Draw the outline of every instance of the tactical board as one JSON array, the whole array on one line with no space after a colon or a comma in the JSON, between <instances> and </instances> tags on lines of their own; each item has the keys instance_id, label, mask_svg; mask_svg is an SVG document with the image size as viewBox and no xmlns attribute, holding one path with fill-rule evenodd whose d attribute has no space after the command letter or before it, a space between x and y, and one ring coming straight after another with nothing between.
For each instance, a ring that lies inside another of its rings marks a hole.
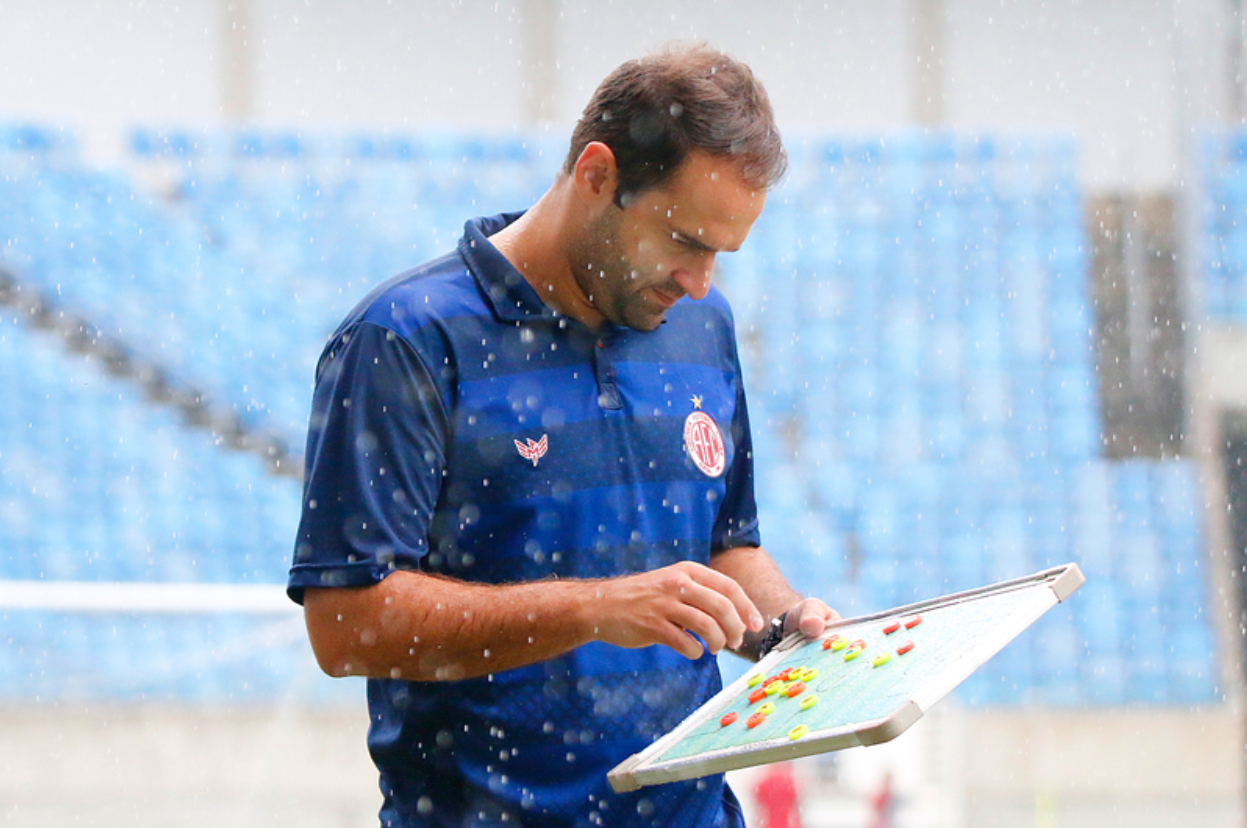
<instances>
[{"instance_id":1,"label":"tactical board","mask_svg":"<svg viewBox=\"0 0 1247 828\"><path fill-rule=\"evenodd\" d=\"M816 640L794 632L746 674L708 701L671 732L609 772L608 779L617 792L814 754L889 741L902 733L938 701L1051 608L1074 592L1086 580L1076 564L1066 564L1034 575L873 614L835 622Z\"/></svg>"}]
</instances>

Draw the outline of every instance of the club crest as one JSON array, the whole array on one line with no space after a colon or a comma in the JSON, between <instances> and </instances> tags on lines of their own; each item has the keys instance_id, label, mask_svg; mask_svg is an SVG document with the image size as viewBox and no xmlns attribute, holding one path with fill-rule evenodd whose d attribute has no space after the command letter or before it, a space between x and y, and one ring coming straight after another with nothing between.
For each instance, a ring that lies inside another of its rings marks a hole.
<instances>
[{"instance_id":1,"label":"club crest","mask_svg":"<svg viewBox=\"0 0 1247 828\"><path fill-rule=\"evenodd\" d=\"M521 457L532 461L533 466L536 467L540 458L546 454L548 449L548 435L543 435L540 440L535 441L528 437L526 443L519 440L513 441Z\"/></svg>"},{"instance_id":2,"label":"club crest","mask_svg":"<svg viewBox=\"0 0 1247 828\"><path fill-rule=\"evenodd\" d=\"M725 449L721 433L713 418L700 409L701 397L694 397L693 402L696 410L690 413L684 423L683 436L685 449L690 458L701 472L710 477L717 477L725 471Z\"/></svg>"}]
</instances>

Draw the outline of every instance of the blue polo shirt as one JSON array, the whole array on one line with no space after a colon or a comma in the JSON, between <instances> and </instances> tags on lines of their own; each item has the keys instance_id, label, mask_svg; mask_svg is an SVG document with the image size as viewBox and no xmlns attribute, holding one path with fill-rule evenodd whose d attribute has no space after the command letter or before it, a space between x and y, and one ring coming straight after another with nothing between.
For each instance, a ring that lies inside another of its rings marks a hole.
<instances>
[{"instance_id":1,"label":"blue polo shirt","mask_svg":"<svg viewBox=\"0 0 1247 828\"><path fill-rule=\"evenodd\" d=\"M596 332L551 310L487 239L517 215L470 220L456 252L394 278L367 296L333 335L320 359L307 449L304 507L287 591L299 603L306 587L367 586L402 568L486 583L628 575L688 560L705 563L720 549L759 545L748 422L730 309L716 289L703 301L680 300L653 333L608 326ZM742 823L735 798L719 776L615 795L605 779L608 770L670 730L722 687L715 659L708 654L693 662L662 646L631 650L593 642L553 660L476 679L453 682L368 681L370 752L381 773L382 824L398 826L734 826Z\"/></svg>"}]
</instances>

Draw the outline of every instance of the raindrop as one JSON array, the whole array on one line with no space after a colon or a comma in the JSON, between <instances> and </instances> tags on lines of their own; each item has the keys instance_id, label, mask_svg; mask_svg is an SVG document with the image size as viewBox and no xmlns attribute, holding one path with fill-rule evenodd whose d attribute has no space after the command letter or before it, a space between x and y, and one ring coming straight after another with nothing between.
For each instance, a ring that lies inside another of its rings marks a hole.
<instances>
[{"instance_id":1,"label":"raindrop","mask_svg":"<svg viewBox=\"0 0 1247 828\"><path fill-rule=\"evenodd\" d=\"M355 442L356 450L360 453L365 454L370 453L376 450L378 446L378 442L377 438L373 432L366 430L357 435Z\"/></svg>"}]
</instances>

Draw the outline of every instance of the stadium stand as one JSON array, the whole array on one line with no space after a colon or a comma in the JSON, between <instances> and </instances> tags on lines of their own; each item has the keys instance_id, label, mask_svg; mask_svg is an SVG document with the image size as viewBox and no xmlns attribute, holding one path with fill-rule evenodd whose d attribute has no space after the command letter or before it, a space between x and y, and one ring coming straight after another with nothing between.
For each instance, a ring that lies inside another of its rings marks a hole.
<instances>
[{"instance_id":1,"label":"stadium stand","mask_svg":"<svg viewBox=\"0 0 1247 828\"><path fill-rule=\"evenodd\" d=\"M749 353L754 428L773 432L759 448L766 543L789 554L798 580L814 593L840 597L842 608L861 611L970 587L1069 560L1080 561L1089 578L1086 596L1064 613L1045 618L1024 646L1010 647L966 684L963 694L973 702L1192 703L1215 699L1217 678L1211 628L1205 613L1200 491L1194 466L1186 461L1103 461L1082 211L1073 141L1063 136L992 137L904 133L856 141L809 139L796 145L792 176L760 219L749 255L723 263L725 289L732 295ZM1164 642L1162 654L1148 649L1146 642Z\"/></svg>"},{"instance_id":2,"label":"stadium stand","mask_svg":"<svg viewBox=\"0 0 1247 828\"><path fill-rule=\"evenodd\" d=\"M66 352L58 334L32 328L8 313L0 323L0 379L9 394L0 425L0 537L5 548L3 579L30 582L281 584L286 570L285 552L298 515L298 485L290 479L271 475L256 457L222 449L207 431L184 424L171 407L151 404L130 383L109 377L92 357ZM313 669L298 618L257 619L235 614L145 616L120 612L100 614L18 610L5 613L5 666L0 672L0 700L101 697L115 699L243 700L288 693L291 679Z\"/></svg>"},{"instance_id":3,"label":"stadium stand","mask_svg":"<svg viewBox=\"0 0 1247 828\"><path fill-rule=\"evenodd\" d=\"M1199 137L1196 161L1200 197L1199 226L1200 289L1204 316L1216 322L1242 324L1247 318L1247 131L1207 131Z\"/></svg>"},{"instance_id":4,"label":"stadium stand","mask_svg":"<svg viewBox=\"0 0 1247 828\"><path fill-rule=\"evenodd\" d=\"M1103 460L1075 144L1063 136L992 137L899 132L882 138L790 140L793 167L740 254L723 258L717 278L734 303L750 387L764 536L793 579L850 615L961 589L1074 560L1088 573L1088 584L1066 610L1051 614L966 683L961 695L971 704L1193 704L1220 698L1204 565L1202 494L1191 462ZM90 170L49 137L23 132L0 152L0 264L165 371L173 382L203 390L256 430L271 430L293 447L302 443L313 368L322 343L345 311L377 281L450 249L468 215L525 207L549 184L562 152L542 139L522 136L334 136L252 131L204 133L152 129L135 131L128 174ZM297 509L297 486L215 441L11 314L1 329L6 389L21 389L1 414L0 545L20 551L3 562L3 578L282 582ZM89 625L49 616L23 622L23 652L41 655L1 666L0 693L158 695L198 699L292 692L277 676L312 666L304 644L269 650L268 667L177 674L173 654L197 647L234 653L254 630L224 617L203 625L116 619L109 647ZM139 650L153 663L148 681L56 683L55 661L109 652L97 670L132 675Z\"/></svg>"}]
</instances>

